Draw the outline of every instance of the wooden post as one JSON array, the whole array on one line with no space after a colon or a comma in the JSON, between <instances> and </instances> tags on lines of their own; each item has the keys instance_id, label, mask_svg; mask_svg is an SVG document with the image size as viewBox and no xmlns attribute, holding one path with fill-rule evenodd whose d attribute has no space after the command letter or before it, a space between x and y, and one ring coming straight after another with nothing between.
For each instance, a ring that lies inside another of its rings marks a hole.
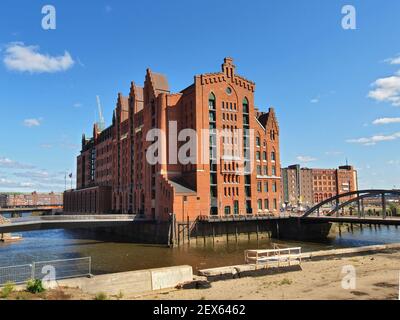
<instances>
[{"instance_id":1,"label":"wooden post","mask_svg":"<svg viewBox=\"0 0 400 320\"><path fill-rule=\"evenodd\" d=\"M178 231L177 229L178 235L178 246L180 246L180 231L181 227L180 229L181 225L179 223L178 226Z\"/></svg>"},{"instance_id":2,"label":"wooden post","mask_svg":"<svg viewBox=\"0 0 400 320\"><path fill-rule=\"evenodd\" d=\"M215 227L213 224L212 229L212 233L213 245L215 245Z\"/></svg>"},{"instance_id":3,"label":"wooden post","mask_svg":"<svg viewBox=\"0 0 400 320\"><path fill-rule=\"evenodd\" d=\"M204 246L206 246L206 242L205 229L203 224L203 231L202 229L203 237L203 242Z\"/></svg>"},{"instance_id":4,"label":"wooden post","mask_svg":"<svg viewBox=\"0 0 400 320\"><path fill-rule=\"evenodd\" d=\"M259 240L259 233L258 222L256 225L256 233L257 243Z\"/></svg>"},{"instance_id":5,"label":"wooden post","mask_svg":"<svg viewBox=\"0 0 400 320\"><path fill-rule=\"evenodd\" d=\"M386 219L386 202L385 195L386 194L382 193L382 211L383 219Z\"/></svg>"},{"instance_id":6,"label":"wooden post","mask_svg":"<svg viewBox=\"0 0 400 320\"><path fill-rule=\"evenodd\" d=\"M238 243L238 232L237 223L235 223L235 235L236 243Z\"/></svg>"},{"instance_id":7,"label":"wooden post","mask_svg":"<svg viewBox=\"0 0 400 320\"><path fill-rule=\"evenodd\" d=\"M190 243L190 224L189 217L187 217L187 238L189 245Z\"/></svg>"}]
</instances>

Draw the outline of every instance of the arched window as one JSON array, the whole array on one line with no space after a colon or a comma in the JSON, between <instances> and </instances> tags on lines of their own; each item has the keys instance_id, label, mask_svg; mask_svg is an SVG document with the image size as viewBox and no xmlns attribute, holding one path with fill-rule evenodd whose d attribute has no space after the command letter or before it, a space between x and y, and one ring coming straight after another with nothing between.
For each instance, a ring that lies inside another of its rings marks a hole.
<instances>
[{"instance_id":1,"label":"arched window","mask_svg":"<svg viewBox=\"0 0 400 320\"><path fill-rule=\"evenodd\" d=\"M210 109L214 110L216 105L216 99L214 93L211 92L209 96L209 109Z\"/></svg>"},{"instance_id":2,"label":"arched window","mask_svg":"<svg viewBox=\"0 0 400 320\"><path fill-rule=\"evenodd\" d=\"M249 113L249 103L247 98L245 97L243 100L242 106L243 108L243 113Z\"/></svg>"}]
</instances>

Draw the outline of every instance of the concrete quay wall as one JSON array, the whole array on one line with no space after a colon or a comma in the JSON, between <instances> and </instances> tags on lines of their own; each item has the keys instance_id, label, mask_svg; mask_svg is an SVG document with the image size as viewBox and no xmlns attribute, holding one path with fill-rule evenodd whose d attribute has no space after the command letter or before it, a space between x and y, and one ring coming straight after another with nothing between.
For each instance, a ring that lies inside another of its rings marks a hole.
<instances>
[{"instance_id":1,"label":"concrete quay wall","mask_svg":"<svg viewBox=\"0 0 400 320\"><path fill-rule=\"evenodd\" d=\"M191 266L185 265L169 267L118 273L94 276L90 278L78 278L61 280L57 281L58 286L67 287L78 287L84 292L90 294L105 293L108 295L117 295L120 293L132 295L133 294L139 294L159 290L175 288L176 286L193 281L193 271Z\"/></svg>"}]
</instances>

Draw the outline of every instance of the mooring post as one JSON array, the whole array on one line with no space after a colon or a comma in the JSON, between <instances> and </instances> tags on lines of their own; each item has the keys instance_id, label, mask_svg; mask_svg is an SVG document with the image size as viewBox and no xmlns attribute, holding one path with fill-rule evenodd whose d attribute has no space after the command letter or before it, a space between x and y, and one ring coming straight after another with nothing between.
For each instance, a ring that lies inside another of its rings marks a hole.
<instances>
[{"instance_id":1,"label":"mooring post","mask_svg":"<svg viewBox=\"0 0 400 320\"><path fill-rule=\"evenodd\" d=\"M386 219L386 202L385 195L386 194L382 193L382 209L383 219Z\"/></svg>"},{"instance_id":2,"label":"mooring post","mask_svg":"<svg viewBox=\"0 0 400 320\"><path fill-rule=\"evenodd\" d=\"M339 217L339 209L338 211L339 203L339 199L337 198L335 202L335 208L337 217Z\"/></svg>"},{"instance_id":3,"label":"mooring post","mask_svg":"<svg viewBox=\"0 0 400 320\"><path fill-rule=\"evenodd\" d=\"M181 226L178 222L178 227L177 234L178 232L177 236L178 234L178 240L177 238L178 242L178 246L180 246L180 228L181 230L180 226Z\"/></svg>"},{"instance_id":4,"label":"mooring post","mask_svg":"<svg viewBox=\"0 0 400 320\"><path fill-rule=\"evenodd\" d=\"M196 236L195 234L196 239L196 243L197 245L198 235L198 225L199 221L198 220L194 223L197 223L195 224L195 228Z\"/></svg>"},{"instance_id":5,"label":"mooring post","mask_svg":"<svg viewBox=\"0 0 400 320\"><path fill-rule=\"evenodd\" d=\"M360 195L358 193L357 195L358 199L357 203L358 209L358 217L360 218L362 214L361 212L361 208L360 197L359 199Z\"/></svg>"},{"instance_id":6,"label":"mooring post","mask_svg":"<svg viewBox=\"0 0 400 320\"><path fill-rule=\"evenodd\" d=\"M237 244L238 242L238 232L237 223L235 223L235 238Z\"/></svg>"},{"instance_id":7,"label":"mooring post","mask_svg":"<svg viewBox=\"0 0 400 320\"><path fill-rule=\"evenodd\" d=\"M215 227L213 224L212 228L212 232L213 246L215 243Z\"/></svg>"},{"instance_id":8,"label":"mooring post","mask_svg":"<svg viewBox=\"0 0 400 320\"><path fill-rule=\"evenodd\" d=\"M365 214L364 201L365 200L361 199L361 207L362 215L365 219Z\"/></svg>"},{"instance_id":9,"label":"mooring post","mask_svg":"<svg viewBox=\"0 0 400 320\"><path fill-rule=\"evenodd\" d=\"M187 238L189 245L190 243L190 226L189 215L187 218Z\"/></svg>"},{"instance_id":10,"label":"mooring post","mask_svg":"<svg viewBox=\"0 0 400 320\"><path fill-rule=\"evenodd\" d=\"M256 233L257 243L259 239L259 232L258 223L256 223Z\"/></svg>"}]
</instances>

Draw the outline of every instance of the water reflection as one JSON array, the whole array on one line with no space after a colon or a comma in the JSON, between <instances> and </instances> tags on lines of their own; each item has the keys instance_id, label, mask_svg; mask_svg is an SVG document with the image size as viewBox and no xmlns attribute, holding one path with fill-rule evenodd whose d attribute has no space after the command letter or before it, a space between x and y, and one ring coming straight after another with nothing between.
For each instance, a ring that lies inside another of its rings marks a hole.
<instances>
[{"instance_id":1,"label":"water reflection","mask_svg":"<svg viewBox=\"0 0 400 320\"><path fill-rule=\"evenodd\" d=\"M301 246L306 251L325 250L340 247L350 247L377 244L399 242L399 230L394 227L382 227L380 228L355 228L352 234L346 228L342 228L342 235L330 238L322 243L311 243L263 239L258 242L254 240L243 240L237 243L233 240L229 243L219 242L214 245L210 241L205 247L202 240L198 240L198 245L194 245L171 249L164 247L118 242L112 240L108 241L103 241L65 230L52 230L27 232L23 234L23 240L15 243L0 243L0 266L5 266L29 263L33 261L44 261L56 259L65 259L91 256L93 264L93 273L96 274L153 268L187 264L193 266L194 270L205 268L238 264L242 264L244 260L243 255L245 249L266 248L271 248L275 242L287 246Z\"/></svg>"}]
</instances>

